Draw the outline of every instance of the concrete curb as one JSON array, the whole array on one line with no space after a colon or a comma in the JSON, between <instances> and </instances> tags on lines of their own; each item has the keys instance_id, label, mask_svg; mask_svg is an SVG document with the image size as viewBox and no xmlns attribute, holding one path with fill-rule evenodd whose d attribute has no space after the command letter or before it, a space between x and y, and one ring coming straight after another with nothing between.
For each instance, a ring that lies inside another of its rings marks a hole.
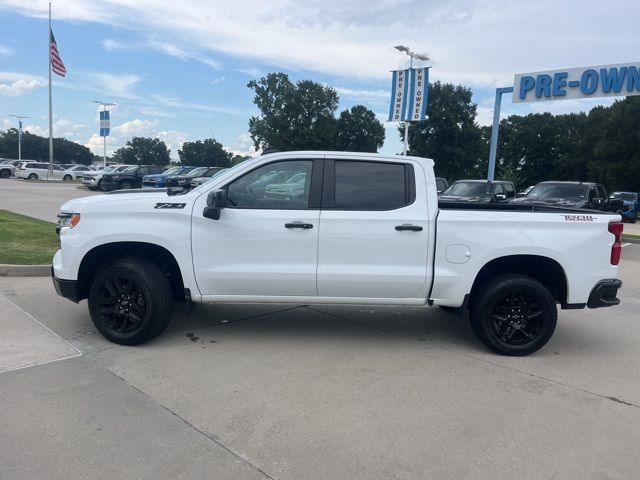
<instances>
[{"instance_id":1,"label":"concrete curb","mask_svg":"<svg viewBox=\"0 0 640 480\"><path fill-rule=\"evenodd\" d=\"M0 277L47 277L51 275L51 265L22 265L0 264Z\"/></svg>"}]
</instances>

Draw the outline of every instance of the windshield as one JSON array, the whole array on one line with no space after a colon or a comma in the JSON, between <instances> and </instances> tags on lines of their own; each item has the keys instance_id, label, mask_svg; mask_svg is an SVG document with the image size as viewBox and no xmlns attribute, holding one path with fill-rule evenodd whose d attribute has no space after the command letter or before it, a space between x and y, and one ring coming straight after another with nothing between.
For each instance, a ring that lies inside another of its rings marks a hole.
<instances>
[{"instance_id":1,"label":"windshield","mask_svg":"<svg viewBox=\"0 0 640 480\"><path fill-rule=\"evenodd\" d=\"M138 170L138 166L130 166L128 167L127 167L123 170L120 171L123 173L132 173Z\"/></svg>"},{"instance_id":2,"label":"windshield","mask_svg":"<svg viewBox=\"0 0 640 480\"><path fill-rule=\"evenodd\" d=\"M482 196L490 194L491 186L489 183L481 182L457 182L444 192L445 195L468 196Z\"/></svg>"},{"instance_id":3,"label":"windshield","mask_svg":"<svg viewBox=\"0 0 640 480\"><path fill-rule=\"evenodd\" d=\"M526 196L526 198L547 199L582 200L586 199L587 189L586 185L574 184L545 184L537 184Z\"/></svg>"},{"instance_id":4,"label":"windshield","mask_svg":"<svg viewBox=\"0 0 640 480\"><path fill-rule=\"evenodd\" d=\"M621 199L624 201L636 201L637 197L637 194L628 192L615 192L610 195L611 200L612 199Z\"/></svg>"},{"instance_id":5,"label":"windshield","mask_svg":"<svg viewBox=\"0 0 640 480\"><path fill-rule=\"evenodd\" d=\"M183 167L172 167L161 174L163 175L170 175L177 174L181 171Z\"/></svg>"},{"instance_id":6,"label":"windshield","mask_svg":"<svg viewBox=\"0 0 640 480\"><path fill-rule=\"evenodd\" d=\"M208 167L198 167L188 172L187 176L190 177L197 177L199 176L208 170Z\"/></svg>"}]
</instances>

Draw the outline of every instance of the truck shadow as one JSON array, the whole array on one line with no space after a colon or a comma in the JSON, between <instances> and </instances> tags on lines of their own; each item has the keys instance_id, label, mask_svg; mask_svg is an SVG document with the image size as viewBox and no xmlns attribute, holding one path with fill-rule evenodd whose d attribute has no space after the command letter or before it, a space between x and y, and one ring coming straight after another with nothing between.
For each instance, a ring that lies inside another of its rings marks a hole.
<instances>
[{"instance_id":1,"label":"truck shadow","mask_svg":"<svg viewBox=\"0 0 640 480\"><path fill-rule=\"evenodd\" d=\"M332 341L337 339L365 341L369 339L403 339L418 342L425 342L426 346L439 346L445 348L458 348L463 346L467 349L482 350L482 346L477 342L467 323L460 315L435 308L419 307L326 306L246 305L219 304L215 305L198 305L193 313L188 314L178 309L168 329L162 336L180 336L189 338L193 342L203 342L210 337L240 338L251 339L258 337L264 340L277 338L300 342Z\"/></svg>"}]
</instances>

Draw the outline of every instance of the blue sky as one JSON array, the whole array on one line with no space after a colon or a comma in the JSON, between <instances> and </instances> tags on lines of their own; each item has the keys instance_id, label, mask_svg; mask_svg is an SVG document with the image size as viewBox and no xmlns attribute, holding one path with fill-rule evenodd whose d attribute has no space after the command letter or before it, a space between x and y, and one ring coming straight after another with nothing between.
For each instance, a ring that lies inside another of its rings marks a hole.
<instances>
[{"instance_id":1,"label":"blue sky","mask_svg":"<svg viewBox=\"0 0 640 480\"><path fill-rule=\"evenodd\" d=\"M237 1L197 0L170 2L147 0L55 0L53 6L53 28L68 74L64 79L54 75L54 136L63 136L89 146L96 154L102 151L95 99L119 104L112 112L112 135L109 139L109 152L123 145L131 136L156 136L166 141L175 153L182 142L214 136L235 153L253 150L247 133L249 116L257 114L247 82L269 72L284 71L294 80L307 78L333 86L340 93L341 109L362 103L384 118L388 103L389 70L407 66L406 58L391 47L406 43L419 52L428 52L433 59L431 79L464 84L473 88L480 124L490 123L495 87L511 85L515 73L569 67L638 61L636 23L640 15L640 1L619 1L614 11L602 2L586 1L570 5L544 0L533 3L488 0L428 1L398 0ZM0 0L0 130L16 125L10 114L29 115L24 124L34 133L47 135L47 1ZM547 111L558 113L591 109L596 104L611 104L610 98L599 101L565 101L514 106L506 100L502 114ZM401 147L395 124L386 123L387 137L383 152L398 153Z\"/></svg>"}]
</instances>

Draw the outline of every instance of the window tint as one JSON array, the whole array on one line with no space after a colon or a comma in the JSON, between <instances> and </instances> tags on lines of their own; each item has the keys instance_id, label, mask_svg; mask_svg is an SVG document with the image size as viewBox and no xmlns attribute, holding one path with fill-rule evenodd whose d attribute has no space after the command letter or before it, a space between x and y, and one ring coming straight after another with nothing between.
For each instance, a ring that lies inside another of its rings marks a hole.
<instances>
[{"instance_id":1,"label":"window tint","mask_svg":"<svg viewBox=\"0 0 640 480\"><path fill-rule=\"evenodd\" d=\"M334 207L340 209L363 210L388 210L401 207L409 203L409 197L406 187L406 180L405 165L398 163L366 162L356 161L335 161L335 198Z\"/></svg>"},{"instance_id":2,"label":"window tint","mask_svg":"<svg viewBox=\"0 0 640 480\"><path fill-rule=\"evenodd\" d=\"M504 192L503 184L495 184L493 190L493 194L503 194Z\"/></svg>"},{"instance_id":3,"label":"window tint","mask_svg":"<svg viewBox=\"0 0 640 480\"><path fill-rule=\"evenodd\" d=\"M55 165L53 165L53 170L62 171L65 169L58 165L53 164Z\"/></svg>"},{"instance_id":4,"label":"window tint","mask_svg":"<svg viewBox=\"0 0 640 480\"><path fill-rule=\"evenodd\" d=\"M604 188L603 185L598 185L597 187L598 197L605 199L606 197L606 193Z\"/></svg>"},{"instance_id":5,"label":"window tint","mask_svg":"<svg viewBox=\"0 0 640 480\"><path fill-rule=\"evenodd\" d=\"M507 194L507 197L515 197L515 190L512 184L504 184L505 189Z\"/></svg>"},{"instance_id":6,"label":"window tint","mask_svg":"<svg viewBox=\"0 0 640 480\"><path fill-rule=\"evenodd\" d=\"M248 173L228 185L228 192L227 197L231 206L247 208L294 209L308 208L313 160L293 160L267 164Z\"/></svg>"}]
</instances>

